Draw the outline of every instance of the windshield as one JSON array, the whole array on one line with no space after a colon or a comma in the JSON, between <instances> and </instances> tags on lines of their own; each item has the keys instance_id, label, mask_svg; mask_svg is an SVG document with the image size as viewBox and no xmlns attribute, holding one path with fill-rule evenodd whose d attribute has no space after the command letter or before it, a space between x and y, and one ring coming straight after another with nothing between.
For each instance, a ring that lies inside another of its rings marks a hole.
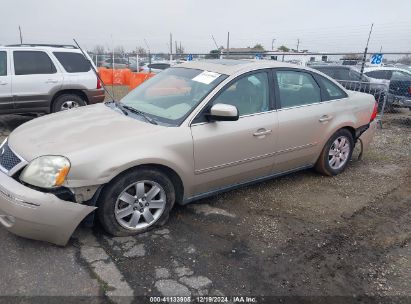
<instances>
[{"instance_id":1,"label":"windshield","mask_svg":"<svg viewBox=\"0 0 411 304\"><path fill-rule=\"evenodd\" d=\"M143 83L127 95L121 100L121 104L131 107L143 113L157 122L161 124L176 126L180 124L203 99L212 90L228 76L225 75L196 69L180 68L169 68Z\"/></svg>"}]
</instances>

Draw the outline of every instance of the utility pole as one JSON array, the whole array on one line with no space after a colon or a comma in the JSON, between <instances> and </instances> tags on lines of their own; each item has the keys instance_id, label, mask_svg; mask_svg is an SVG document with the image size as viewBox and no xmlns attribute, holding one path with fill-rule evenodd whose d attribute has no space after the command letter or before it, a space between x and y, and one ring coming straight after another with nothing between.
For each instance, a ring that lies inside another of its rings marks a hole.
<instances>
[{"instance_id":1,"label":"utility pole","mask_svg":"<svg viewBox=\"0 0 411 304\"><path fill-rule=\"evenodd\" d=\"M22 33L20 25L19 24L19 28L20 40L20 44L23 44L23 40Z\"/></svg>"},{"instance_id":2,"label":"utility pole","mask_svg":"<svg viewBox=\"0 0 411 304\"><path fill-rule=\"evenodd\" d=\"M297 53L299 50L300 39L298 37L297 42Z\"/></svg>"},{"instance_id":3,"label":"utility pole","mask_svg":"<svg viewBox=\"0 0 411 304\"><path fill-rule=\"evenodd\" d=\"M229 55L229 48L230 36L230 32L228 32L227 39L227 55Z\"/></svg>"},{"instance_id":4,"label":"utility pole","mask_svg":"<svg viewBox=\"0 0 411 304\"><path fill-rule=\"evenodd\" d=\"M175 52L177 55L178 51L178 45L176 40L175 42Z\"/></svg>"},{"instance_id":5,"label":"utility pole","mask_svg":"<svg viewBox=\"0 0 411 304\"><path fill-rule=\"evenodd\" d=\"M272 39L272 50L274 50L274 44L276 39L274 39L276 38Z\"/></svg>"},{"instance_id":6,"label":"utility pole","mask_svg":"<svg viewBox=\"0 0 411 304\"><path fill-rule=\"evenodd\" d=\"M373 27L373 23L372 23L369 34L367 42L364 53L361 67L361 79L364 71L364 69L365 64L368 48L368 47L371 35Z\"/></svg>"}]
</instances>

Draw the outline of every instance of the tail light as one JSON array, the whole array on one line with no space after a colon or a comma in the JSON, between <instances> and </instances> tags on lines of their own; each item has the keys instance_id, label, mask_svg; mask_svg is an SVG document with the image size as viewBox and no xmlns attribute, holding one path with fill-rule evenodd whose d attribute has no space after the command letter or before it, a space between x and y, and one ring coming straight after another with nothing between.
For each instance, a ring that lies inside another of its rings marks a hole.
<instances>
[{"instance_id":1,"label":"tail light","mask_svg":"<svg viewBox=\"0 0 411 304\"><path fill-rule=\"evenodd\" d=\"M376 101L374 104L374 106L373 111L371 116L370 118L370 122L372 122L377 116L378 109L378 105Z\"/></svg>"},{"instance_id":2,"label":"tail light","mask_svg":"<svg viewBox=\"0 0 411 304\"><path fill-rule=\"evenodd\" d=\"M408 89L408 94L411 94L411 85Z\"/></svg>"},{"instance_id":3,"label":"tail light","mask_svg":"<svg viewBox=\"0 0 411 304\"><path fill-rule=\"evenodd\" d=\"M97 79L97 89L101 89L102 88L100 79L98 77Z\"/></svg>"}]
</instances>

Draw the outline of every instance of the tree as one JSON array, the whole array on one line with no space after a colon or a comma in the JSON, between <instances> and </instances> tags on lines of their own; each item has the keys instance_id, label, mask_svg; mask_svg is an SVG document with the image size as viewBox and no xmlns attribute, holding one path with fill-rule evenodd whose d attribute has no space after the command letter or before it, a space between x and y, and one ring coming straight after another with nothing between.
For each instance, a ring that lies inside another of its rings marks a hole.
<instances>
[{"instance_id":1,"label":"tree","mask_svg":"<svg viewBox=\"0 0 411 304\"><path fill-rule=\"evenodd\" d=\"M122 56L125 54L125 50L123 46L118 46L114 48L114 53Z\"/></svg>"},{"instance_id":2,"label":"tree","mask_svg":"<svg viewBox=\"0 0 411 304\"><path fill-rule=\"evenodd\" d=\"M277 49L280 51L284 52L288 52L291 50L289 48L283 45L282 45Z\"/></svg>"},{"instance_id":3,"label":"tree","mask_svg":"<svg viewBox=\"0 0 411 304\"><path fill-rule=\"evenodd\" d=\"M215 50L211 50L209 54L206 55L206 59L218 59L220 55L220 49L213 49Z\"/></svg>"},{"instance_id":4,"label":"tree","mask_svg":"<svg viewBox=\"0 0 411 304\"><path fill-rule=\"evenodd\" d=\"M181 46L177 46L176 53L179 54L184 54L185 49L184 48L184 47L180 45Z\"/></svg>"},{"instance_id":5,"label":"tree","mask_svg":"<svg viewBox=\"0 0 411 304\"><path fill-rule=\"evenodd\" d=\"M145 48L141 47L137 47L137 54L140 56L146 56L147 52Z\"/></svg>"},{"instance_id":6,"label":"tree","mask_svg":"<svg viewBox=\"0 0 411 304\"><path fill-rule=\"evenodd\" d=\"M258 43L254 45L253 49L260 50L261 51L265 51L264 47L259 43Z\"/></svg>"},{"instance_id":7,"label":"tree","mask_svg":"<svg viewBox=\"0 0 411 304\"><path fill-rule=\"evenodd\" d=\"M399 59L398 58L398 63L401 63L407 65L411 65L411 57L410 55L406 55L404 56Z\"/></svg>"},{"instance_id":8,"label":"tree","mask_svg":"<svg viewBox=\"0 0 411 304\"><path fill-rule=\"evenodd\" d=\"M102 45L96 45L93 50L93 53L96 54L104 54L105 52L105 47Z\"/></svg>"}]
</instances>

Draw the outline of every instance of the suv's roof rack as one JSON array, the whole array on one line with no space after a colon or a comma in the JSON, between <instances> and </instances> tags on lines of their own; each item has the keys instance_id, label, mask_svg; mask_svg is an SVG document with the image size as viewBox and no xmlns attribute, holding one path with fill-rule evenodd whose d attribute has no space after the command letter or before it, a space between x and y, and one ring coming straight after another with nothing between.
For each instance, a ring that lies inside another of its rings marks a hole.
<instances>
[{"instance_id":1,"label":"suv's roof rack","mask_svg":"<svg viewBox=\"0 0 411 304\"><path fill-rule=\"evenodd\" d=\"M8 47L38 47L36 46L43 47L49 47L62 48L66 48L77 49L77 47L73 45L69 45L55 44L14 44L10 45L5 45Z\"/></svg>"}]
</instances>

